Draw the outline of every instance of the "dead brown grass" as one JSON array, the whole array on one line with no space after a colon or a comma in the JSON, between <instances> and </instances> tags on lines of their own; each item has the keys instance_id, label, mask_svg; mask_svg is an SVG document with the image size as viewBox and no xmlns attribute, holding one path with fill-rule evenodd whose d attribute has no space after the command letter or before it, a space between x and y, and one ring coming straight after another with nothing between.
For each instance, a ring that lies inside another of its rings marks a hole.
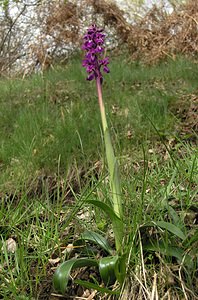
<instances>
[{"instance_id":1,"label":"dead brown grass","mask_svg":"<svg viewBox=\"0 0 198 300\"><path fill-rule=\"evenodd\" d=\"M82 35L87 27L94 23L105 28L111 41L111 48L119 49L122 44L128 49L131 59L136 60L140 60L148 64L152 64L168 57L174 59L177 54L182 54L190 56L197 57L198 49L198 1L190 0L173 8L173 12L169 14L161 7L153 6L147 13L143 13L141 18L134 17L133 24L126 19L124 12L117 6L115 2L106 0L72 0L68 1L60 0L44 1L36 8L37 15L30 22L29 26L36 22L40 31L36 41L31 39L28 35L30 31L25 31L18 39L21 43L15 44L15 37L19 25L20 28L20 19L25 13L23 9L11 25L5 25L6 16L0 20L2 27L1 33L2 39L0 47L2 54L0 61L0 70L2 71L12 67L18 59L24 56L20 53L21 49L29 48L24 58L28 61L26 75L32 72L38 65L41 70L47 69L54 64L54 61L64 62L74 50L79 49L82 42ZM28 39L28 46L23 45ZM6 60L9 56L9 62Z\"/></svg>"},{"instance_id":2,"label":"dead brown grass","mask_svg":"<svg viewBox=\"0 0 198 300\"><path fill-rule=\"evenodd\" d=\"M123 15L123 12L113 3L107 2L103 0L96 1L89 1L92 3L95 13L103 15L104 25L113 26L116 30L118 37L122 43L126 44L133 60L140 59L147 63L154 63L169 56L174 59L176 54L184 54L196 56L198 52L198 1L190 0L185 4L179 6L170 14L161 8L156 6L152 7L145 16L138 20L132 25L127 22Z\"/></svg>"}]
</instances>

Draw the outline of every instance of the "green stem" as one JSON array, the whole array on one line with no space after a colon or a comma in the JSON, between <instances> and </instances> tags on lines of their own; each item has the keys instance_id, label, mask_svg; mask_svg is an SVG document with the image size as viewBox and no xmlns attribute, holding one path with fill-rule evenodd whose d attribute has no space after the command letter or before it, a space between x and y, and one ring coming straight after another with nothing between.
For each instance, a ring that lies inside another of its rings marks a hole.
<instances>
[{"instance_id":1,"label":"green stem","mask_svg":"<svg viewBox=\"0 0 198 300\"><path fill-rule=\"evenodd\" d=\"M100 110L102 122L103 129L104 133L106 129L107 131L108 129L106 118L105 109L102 96L102 89L100 81L100 80L99 76L96 80L96 83L98 95L98 99Z\"/></svg>"},{"instance_id":2,"label":"green stem","mask_svg":"<svg viewBox=\"0 0 198 300\"><path fill-rule=\"evenodd\" d=\"M103 130L104 136L106 154L108 169L109 171L110 183L112 194L112 203L113 209L116 215L122 220L123 218L123 214L121 196L120 178L119 175L119 168L117 160L114 154L114 153L106 118L105 109L102 96L102 89L101 84L99 76L96 80L97 89L98 95L98 99L100 110ZM117 224L113 224L117 250L120 250L123 237L123 225L122 228L117 228Z\"/></svg>"}]
</instances>

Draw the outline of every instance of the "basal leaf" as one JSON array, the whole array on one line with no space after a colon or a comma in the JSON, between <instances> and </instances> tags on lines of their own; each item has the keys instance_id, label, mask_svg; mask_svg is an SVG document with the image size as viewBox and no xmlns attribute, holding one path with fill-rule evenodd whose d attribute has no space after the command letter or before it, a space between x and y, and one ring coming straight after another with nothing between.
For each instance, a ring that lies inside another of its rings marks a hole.
<instances>
[{"instance_id":1,"label":"basal leaf","mask_svg":"<svg viewBox=\"0 0 198 300\"><path fill-rule=\"evenodd\" d=\"M57 269L53 277L53 284L56 291L61 293L64 295L66 291L70 275L72 270L76 268L79 268L89 266L94 266L98 267L98 263L96 260L87 258L79 258L77 259L72 259L65 262L60 265Z\"/></svg>"},{"instance_id":2,"label":"basal leaf","mask_svg":"<svg viewBox=\"0 0 198 300\"><path fill-rule=\"evenodd\" d=\"M194 231L196 232L190 237L185 240L184 245L186 248L191 247L192 247L193 244L198 242L198 231Z\"/></svg>"},{"instance_id":3,"label":"basal leaf","mask_svg":"<svg viewBox=\"0 0 198 300\"><path fill-rule=\"evenodd\" d=\"M116 277L120 284L121 285L122 285L126 277L126 254L125 254L121 256L119 256L119 257L116 264L115 269L115 273Z\"/></svg>"},{"instance_id":4,"label":"basal leaf","mask_svg":"<svg viewBox=\"0 0 198 300\"><path fill-rule=\"evenodd\" d=\"M186 254L184 250L178 247L174 246L168 245L162 242L158 242L160 243L155 243L144 245L144 249L152 251L157 251L167 256L175 257L179 260L180 264L183 260L183 263L187 266L192 267L193 263L191 258L190 255Z\"/></svg>"},{"instance_id":5,"label":"basal leaf","mask_svg":"<svg viewBox=\"0 0 198 300\"><path fill-rule=\"evenodd\" d=\"M99 264L99 270L101 277L103 281L106 285L113 285L116 280L115 270L118 259L118 256L110 256L108 257L104 257L100 259Z\"/></svg>"},{"instance_id":6,"label":"basal leaf","mask_svg":"<svg viewBox=\"0 0 198 300\"><path fill-rule=\"evenodd\" d=\"M101 235L95 232L86 230L86 231L81 234L81 238L75 241L74 245L78 245L83 243L85 241L90 241L98 245L108 253L111 255L113 254L113 250L106 239Z\"/></svg>"},{"instance_id":7,"label":"basal leaf","mask_svg":"<svg viewBox=\"0 0 198 300\"><path fill-rule=\"evenodd\" d=\"M171 205L167 204L166 203L166 208L174 223L175 224L179 224L181 228L181 225L184 225L181 223L181 219L175 210Z\"/></svg>"},{"instance_id":8,"label":"basal leaf","mask_svg":"<svg viewBox=\"0 0 198 300\"><path fill-rule=\"evenodd\" d=\"M181 262L184 252L181 248L180 248L168 245L166 245L162 242L158 242L160 243L149 243L143 246L145 247L142 247L146 250L154 251L159 252L165 255L175 257L179 259Z\"/></svg>"},{"instance_id":9,"label":"basal leaf","mask_svg":"<svg viewBox=\"0 0 198 300\"><path fill-rule=\"evenodd\" d=\"M183 240L185 240L186 237L185 234L181 231L182 230L173 224L168 222L160 221L155 222L153 223L160 227L167 230L173 234L177 236Z\"/></svg>"}]
</instances>

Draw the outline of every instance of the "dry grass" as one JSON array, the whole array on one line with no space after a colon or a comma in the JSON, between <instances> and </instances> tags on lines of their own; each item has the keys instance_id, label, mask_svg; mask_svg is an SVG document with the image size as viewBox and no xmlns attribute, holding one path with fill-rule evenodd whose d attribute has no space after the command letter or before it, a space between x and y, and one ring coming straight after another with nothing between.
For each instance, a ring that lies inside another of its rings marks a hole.
<instances>
[{"instance_id":1,"label":"dry grass","mask_svg":"<svg viewBox=\"0 0 198 300\"><path fill-rule=\"evenodd\" d=\"M175 58L176 54L184 54L196 56L198 52L198 2L190 0L186 3L175 8L170 15L161 7L154 6L140 19L135 18L135 24L129 23L125 18L124 13L114 2L102 0L86 0L81 2L77 5L70 2L65 3L61 1L53 4L49 7L48 16L44 28L44 32L52 37L57 46L63 42L68 44L70 43L79 48L81 42L83 29L86 23L98 23L98 25L106 28L112 38L112 32L116 34L113 38L119 45L124 44L128 49L133 60L141 60L146 63L150 64L155 63L167 57Z\"/></svg>"},{"instance_id":2,"label":"dry grass","mask_svg":"<svg viewBox=\"0 0 198 300\"><path fill-rule=\"evenodd\" d=\"M198 299L197 295L196 295L186 286L185 269L182 264L169 264L163 260L163 259L160 255L156 253L156 257L158 258L158 266L149 267L145 265L145 258L140 257L140 262L135 271L131 271L124 288L119 299L120 300L127 300L125 299L134 300L173 300L171 299L178 300L194 300Z\"/></svg>"},{"instance_id":3,"label":"dry grass","mask_svg":"<svg viewBox=\"0 0 198 300\"><path fill-rule=\"evenodd\" d=\"M12 67L21 56L21 45L28 50L24 57L28 62L25 67L25 75L30 74L38 65L41 70L45 70L54 65L54 61L64 62L73 51L80 48L82 41L82 35L86 27L94 23L100 26L104 27L110 39L111 48L119 49L122 44L127 48L133 60L140 60L148 64L152 64L170 56L173 60L177 54L184 54L196 57L198 50L198 2L193 0L188 0L186 4L181 4L176 7L173 6L173 12L169 14L163 7L153 6L147 13L143 12L141 17L134 16L133 24L126 19L126 13L117 6L115 2L104 0L83 0L79 1L75 0L67 1L61 0L59 1L42 2L35 10L35 17L29 21L29 29L20 34L18 39L20 43L16 44L15 39L16 31L18 27L22 30L20 26L20 19L26 15L23 9L14 22L16 27L5 25L6 17L1 19L2 30L0 34L2 38L0 49L2 52L2 59L0 59L0 69L2 72ZM36 22L40 32L37 38L32 40L28 33L31 28L31 22L34 27ZM9 65L6 59L7 52L9 55ZM10 35L10 43L8 37L8 32Z\"/></svg>"},{"instance_id":4,"label":"dry grass","mask_svg":"<svg viewBox=\"0 0 198 300\"><path fill-rule=\"evenodd\" d=\"M134 25L129 24L124 17L122 11L113 3L101 0L99 1L89 1L93 5L95 13L103 16L104 25L107 25L115 28L120 41L127 45L132 58L133 60L140 59L147 63L154 63L167 57L171 57L174 59L176 54L186 54L195 56L198 52L198 36L197 32L198 28L198 2L191 0L187 1L187 4L179 5L170 15L162 8L155 6L152 7L144 17L136 21Z\"/></svg>"}]
</instances>

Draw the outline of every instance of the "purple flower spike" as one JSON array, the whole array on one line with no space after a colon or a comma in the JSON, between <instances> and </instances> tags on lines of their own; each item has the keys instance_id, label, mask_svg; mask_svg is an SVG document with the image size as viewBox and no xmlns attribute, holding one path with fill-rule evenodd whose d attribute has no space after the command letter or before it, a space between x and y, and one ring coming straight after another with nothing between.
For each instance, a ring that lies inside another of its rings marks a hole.
<instances>
[{"instance_id":1,"label":"purple flower spike","mask_svg":"<svg viewBox=\"0 0 198 300\"><path fill-rule=\"evenodd\" d=\"M87 31L87 32L84 36L84 44L82 45L82 49L86 51L85 58L82 63L82 66L85 67L88 74L87 80L91 81L91 80L95 79L100 78L100 82L102 83L103 77L101 71L102 66L102 70L106 73L110 72L108 67L107 66L109 63L109 59L108 57L104 58L102 58L102 54L104 53L104 47L103 47L105 36L102 29L97 28L96 25L92 25Z\"/></svg>"}]
</instances>

